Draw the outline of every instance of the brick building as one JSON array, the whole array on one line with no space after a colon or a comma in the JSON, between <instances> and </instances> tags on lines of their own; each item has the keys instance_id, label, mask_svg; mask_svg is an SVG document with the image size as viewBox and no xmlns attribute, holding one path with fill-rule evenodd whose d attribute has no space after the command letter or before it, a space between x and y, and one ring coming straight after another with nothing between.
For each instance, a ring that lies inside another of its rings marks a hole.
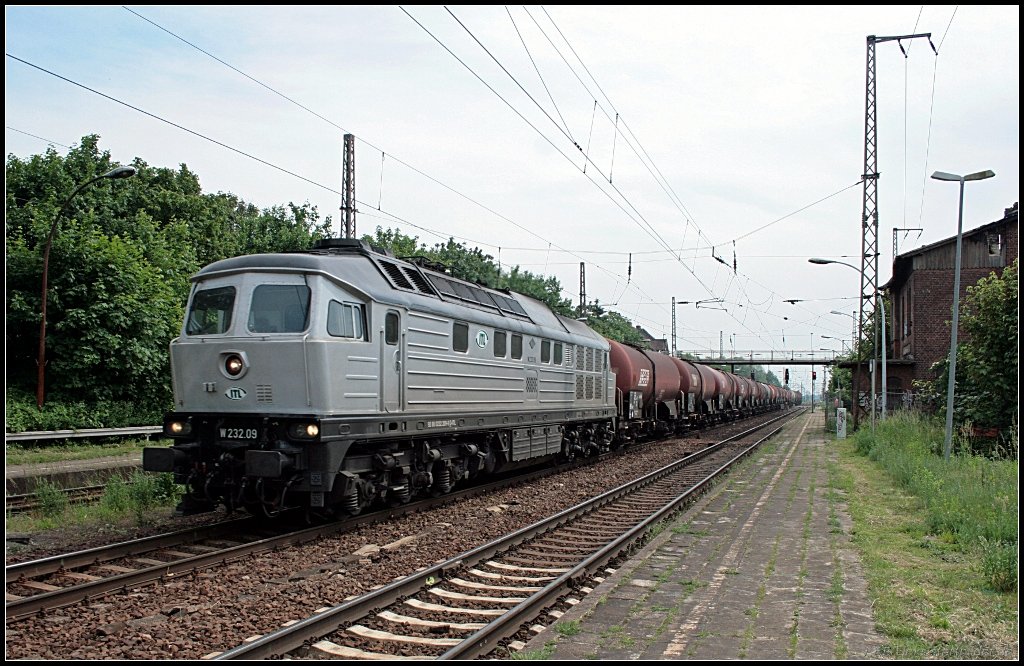
<instances>
[{"instance_id":1,"label":"brick building","mask_svg":"<svg viewBox=\"0 0 1024 666\"><path fill-rule=\"evenodd\" d=\"M661 352L667 354L670 352L667 338L657 339L640 325L635 325L636 331L644 340L649 346L651 350Z\"/></svg>"},{"instance_id":2,"label":"brick building","mask_svg":"<svg viewBox=\"0 0 1024 666\"><path fill-rule=\"evenodd\" d=\"M892 279L882 288L891 301L886 316L888 402L893 405L913 389L913 380L935 380L931 365L949 355L956 245L956 235L949 238L897 255L894 260ZM1000 219L962 233L960 296L961 308L967 293L967 288L994 272L999 274L1018 257L1018 203L1014 203ZM870 394L871 380L866 365L861 371L860 390ZM958 340L962 342L966 338L962 327L958 332Z\"/></svg>"}]
</instances>

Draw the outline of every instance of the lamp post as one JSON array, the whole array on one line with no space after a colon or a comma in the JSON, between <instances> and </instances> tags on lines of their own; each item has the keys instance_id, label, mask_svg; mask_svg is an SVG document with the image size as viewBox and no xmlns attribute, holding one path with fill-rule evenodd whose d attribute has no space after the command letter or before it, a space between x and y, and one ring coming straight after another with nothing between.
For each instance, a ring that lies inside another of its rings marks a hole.
<instances>
[{"instance_id":1,"label":"lamp post","mask_svg":"<svg viewBox=\"0 0 1024 666\"><path fill-rule=\"evenodd\" d=\"M119 179L133 176L136 172L135 167L121 166L95 177L77 186L67 198L53 220L47 239L43 255L42 293L41 300L41 320L38 361L37 408L41 410L44 400L45 391L44 387L45 371L45 345L47 305L48 272L49 258L53 240L61 214L66 210L74 197L86 187L102 179Z\"/></svg>"},{"instance_id":2,"label":"lamp post","mask_svg":"<svg viewBox=\"0 0 1024 666\"><path fill-rule=\"evenodd\" d=\"M879 310L881 314L881 331L883 338L880 346L877 333L875 337L875 348L872 360L872 368L878 355L879 346L881 349L882 392L881 405L881 420L885 420L886 412L886 396L887 386L886 363L886 346L884 341L885 323L885 307L883 302ZM842 261L817 258L810 258L809 262L815 264L840 264L851 268L865 277L862 270L851 264ZM875 407L876 393L875 372L872 370L872 428L874 427L875 417ZM879 294L876 288L876 305L879 300ZM859 356L858 358L858 371L859 369Z\"/></svg>"},{"instance_id":3,"label":"lamp post","mask_svg":"<svg viewBox=\"0 0 1024 666\"><path fill-rule=\"evenodd\" d=\"M953 411L957 350L956 350L958 326L962 238L962 228L964 189L964 183L968 181L988 179L996 175L990 169L963 176L937 171L932 174L931 178L944 181L960 182L958 225L956 240L953 296L951 334L949 358L945 432L944 449L944 457L947 461L951 456Z\"/></svg>"},{"instance_id":4,"label":"lamp post","mask_svg":"<svg viewBox=\"0 0 1024 666\"><path fill-rule=\"evenodd\" d=\"M823 335L819 336L823 339L837 340L841 342L843 352L848 352L848 346L844 339Z\"/></svg>"}]
</instances>

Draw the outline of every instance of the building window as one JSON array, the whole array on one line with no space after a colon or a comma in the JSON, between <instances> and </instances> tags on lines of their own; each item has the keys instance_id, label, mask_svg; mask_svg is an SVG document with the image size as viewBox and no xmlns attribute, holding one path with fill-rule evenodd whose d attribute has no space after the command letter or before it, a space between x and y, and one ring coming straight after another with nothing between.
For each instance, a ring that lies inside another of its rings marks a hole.
<instances>
[{"instance_id":1,"label":"building window","mask_svg":"<svg viewBox=\"0 0 1024 666\"><path fill-rule=\"evenodd\" d=\"M1002 235L998 233L986 233L986 241L989 256L997 256L1001 253L1002 239Z\"/></svg>"}]
</instances>

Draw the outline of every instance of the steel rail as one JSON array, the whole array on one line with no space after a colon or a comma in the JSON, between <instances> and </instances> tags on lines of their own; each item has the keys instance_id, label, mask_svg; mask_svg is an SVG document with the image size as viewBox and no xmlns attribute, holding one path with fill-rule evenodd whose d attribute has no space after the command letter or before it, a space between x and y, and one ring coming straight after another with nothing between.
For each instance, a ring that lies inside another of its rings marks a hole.
<instances>
[{"instance_id":1,"label":"steel rail","mask_svg":"<svg viewBox=\"0 0 1024 666\"><path fill-rule=\"evenodd\" d=\"M278 657L331 633L345 624L364 617L375 610L397 602L422 590L434 581L441 580L449 573L474 565L586 514L622 496L647 486L676 471L718 451L731 442L763 428L781 419L795 417L801 410L794 414L784 414L698 451L648 474L509 534L390 583L378 589L302 620L295 622L224 652L211 656L213 660L265 659ZM701 484L708 483L709 477Z\"/></svg>"}]
</instances>

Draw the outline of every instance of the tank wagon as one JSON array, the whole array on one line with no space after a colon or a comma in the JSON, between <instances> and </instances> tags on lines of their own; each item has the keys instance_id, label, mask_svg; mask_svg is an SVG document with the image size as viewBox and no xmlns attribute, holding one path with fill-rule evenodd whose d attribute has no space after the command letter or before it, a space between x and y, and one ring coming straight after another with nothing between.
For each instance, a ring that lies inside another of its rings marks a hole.
<instances>
[{"instance_id":1,"label":"tank wagon","mask_svg":"<svg viewBox=\"0 0 1024 666\"><path fill-rule=\"evenodd\" d=\"M402 504L419 494L443 494L460 482L545 461L594 454L640 439L670 434L796 402L786 388L773 398L767 385L760 385L757 398L748 380L699 364L609 341L580 321L560 316L534 298L470 283L355 240L328 239L310 251L242 256L215 262L195 274L181 333L170 345L175 410L164 417L164 433L175 442L169 448L145 448L142 465L147 471L170 472L187 491L177 511L184 515L225 507L271 517L293 507L326 518L357 514L372 503Z\"/></svg>"}]
</instances>

